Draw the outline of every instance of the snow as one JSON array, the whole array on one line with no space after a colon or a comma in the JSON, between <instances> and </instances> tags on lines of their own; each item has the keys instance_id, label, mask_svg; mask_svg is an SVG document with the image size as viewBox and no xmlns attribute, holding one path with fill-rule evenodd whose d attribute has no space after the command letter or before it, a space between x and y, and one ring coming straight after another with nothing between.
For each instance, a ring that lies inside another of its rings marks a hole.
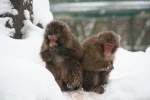
<instances>
[{"instance_id":1,"label":"snow","mask_svg":"<svg viewBox=\"0 0 150 100\"><path fill-rule=\"evenodd\" d=\"M2 14L6 13L11 12L11 8L12 8L11 4L9 0L0 0L0 14Z\"/></svg>"},{"instance_id":2,"label":"snow","mask_svg":"<svg viewBox=\"0 0 150 100\"><path fill-rule=\"evenodd\" d=\"M11 13L14 15L18 15L18 10L13 8L12 10L11 8Z\"/></svg>"},{"instance_id":3,"label":"snow","mask_svg":"<svg viewBox=\"0 0 150 100\"><path fill-rule=\"evenodd\" d=\"M105 100L149 100L150 98L149 94L150 92L150 88L149 86L150 82L149 77L150 79L150 72L149 67L150 65L149 60L150 54L149 54L142 52L131 52L120 48L117 53L116 56L114 67L115 67L114 71L111 73L111 77L109 85L108 85L106 93L104 95Z\"/></svg>"},{"instance_id":4,"label":"snow","mask_svg":"<svg viewBox=\"0 0 150 100\"><path fill-rule=\"evenodd\" d=\"M86 92L82 90L79 90L71 92L61 92L53 76L45 67L45 63L41 60L39 55L40 47L42 42L44 30L35 26L31 23L29 19L28 13L29 12L25 11L26 19L28 19L24 21L24 25L25 25L21 31L26 35L24 39L20 40L13 39L9 37L9 34L15 30L13 29L9 29L4 26L7 20L11 20L8 18L0 18L0 76L0 100L150 100L150 85L149 87L150 81L150 46L143 53L142 51L134 52L129 51L122 48L119 48L116 54L114 65L114 69L111 73L108 85L106 86L106 90L104 94L99 94L92 92ZM49 21L53 20L52 14L49 11L48 0L33 0L34 9L34 13L36 17L34 20L34 24L40 22L45 26ZM8 0L0 0L0 8L2 8L0 15L2 11L2 13L11 11L11 8L9 4Z\"/></svg>"},{"instance_id":5,"label":"snow","mask_svg":"<svg viewBox=\"0 0 150 100\"><path fill-rule=\"evenodd\" d=\"M10 18L0 18L0 51L0 62L0 100L52 100L65 100L65 98L62 93L52 74L43 66L45 66L44 62L41 61L39 54L40 46L42 42L43 34L44 31L41 29L32 24L29 19L28 12L25 10L26 19L28 19L24 21L24 26L22 30L21 29L22 32L27 34L25 39L21 40L16 40L9 37L9 35L15 29L9 29L5 27L4 28L6 21L10 20ZM17 13L12 7L9 1L10 0L0 0L0 6L1 10L0 14L6 13L11 11L17 14ZM47 7L48 3L46 2L47 4L45 9L47 9L45 13L45 11L38 14L47 13L45 16L46 19L42 22L45 24L49 22L53 19L52 15L50 16L46 16L51 14L48 8ZM34 1L38 2L38 0Z\"/></svg>"},{"instance_id":6,"label":"snow","mask_svg":"<svg viewBox=\"0 0 150 100\"><path fill-rule=\"evenodd\" d=\"M0 44L1 42L0 48L1 52L0 53L0 81L0 100L10 100L57 100L55 99L62 100L64 98L60 90L60 89L55 81L53 76L50 72L46 70L44 63L41 60L39 56L39 52L41 41L42 43L42 38L40 34L43 33L43 30L31 24L31 22L27 21L24 23L26 24L23 31L27 32L32 37L21 40L16 40L8 37L6 34L10 31L1 25L0 26ZM25 31L25 29L28 29L28 31Z\"/></svg>"},{"instance_id":7,"label":"snow","mask_svg":"<svg viewBox=\"0 0 150 100\"><path fill-rule=\"evenodd\" d=\"M0 48L1 52L0 53L0 91L0 100L14 100L63 100L63 98L67 100L149 100L150 98L149 94L150 90L149 83L150 85L150 61L149 63L150 55L150 47L144 52L141 51L135 52L128 51L122 48L119 48L116 54L114 65L114 69L111 73L109 83L106 87L106 92L102 95L91 92L84 92L83 90L79 90L71 92L67 92L61 93L60 89L54 79L52 74L46 70L44 62L39 58L39 52L42 40L44 30L39 28L34 25L28 20L26 19L24 28L21 30L25 33L29 33L28 34L25 39L21 40L16 40L8 37L7 35L10 31L1 24L0 25L0 44L1 42Z\"/></svg>"},{"instance_id":8,"label":"snow","mask_svg":"<svg viewBox=\"0 0 150 100\"><path fill-rule=\"evenodd\" d=\"M10 13L14 15L17 15L18 13L19 12L15 9L13 7L10 1L11 0L0 0L0 10L1 8L0 12L0 16L1 14Z\"/></svg>"},{"instance_id":9,"label":"snow","mask_svg":"<svg viewBox=\"0 0 150 100\"><path fill-rule=\"evenodd\" d=\"M68 94L64 93L67 96L68 100L150 100L150 94L149 96L150 90L150 86L149 88L150 80L150 61L149 63L150 55L150 47L148 48L147 48L146 52L138 51L139 52L134 52L128 51L122 48L119 48L116 54L116 56L114 64L114 69L111 74L110 76L109 83L106 87L106 90L104 94L97 94L92 92L76 91ZM83 99L78 99L78 98L82 98Z\"/></svg>"},{"instance_id":10,"label":"snow","mask_svg":"<svg viewBox=\"0 0 150 100\"><path fill-rule=\"evenodd\" d=\"M24 10L25 19L30 20L30 14L28 10Z\"/></svg>"},{"instance_id":11,"label":"snow","mask_svg":"<svg viewBox=\"0 0 150 100\"><path fill-rule=\"evenodd\" d=\"M36 24L40 23L45 27L46 26L48 22L52 21L53 19L52 13L50 11L49 0L33 0L33 6L34 20L33 22Z\"/></svg>"}]
</instances>

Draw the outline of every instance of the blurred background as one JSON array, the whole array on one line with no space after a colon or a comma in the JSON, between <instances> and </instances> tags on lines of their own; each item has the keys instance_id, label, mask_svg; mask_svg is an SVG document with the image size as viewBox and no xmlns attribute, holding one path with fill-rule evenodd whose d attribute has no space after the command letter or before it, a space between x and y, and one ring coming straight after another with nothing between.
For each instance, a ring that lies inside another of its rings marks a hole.
<instances>
[{"instance_id":1,"label":"blurred background","mask_svg":"<svg viewBox=\"0 0 150 100\"><path fill-rule=\"evenodd\" d=\"M73 32L77 35L80 41L81 41L87 37L102 31L113 31L121 35L121 46L126 49L133 51L142 50L144 51L149 45L150 47L150 2L149 0L145 1L141 0L127 0L129 1L121 0L50 0L51 9L54 15L54 18L65 22L71 27Z\"/></svg>"}]
</instances>

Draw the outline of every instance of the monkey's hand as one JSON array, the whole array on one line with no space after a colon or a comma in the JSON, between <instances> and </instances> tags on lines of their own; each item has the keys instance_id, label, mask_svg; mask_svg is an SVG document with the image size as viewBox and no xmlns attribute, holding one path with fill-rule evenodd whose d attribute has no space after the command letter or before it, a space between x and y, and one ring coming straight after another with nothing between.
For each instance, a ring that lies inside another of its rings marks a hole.
<instances>
[{"instance_id":1,"label":"monkey's hand","mask_svg":"<svg viewBox=\"0 0 150 100\"><path fill-rule=\"evenodd\" d=\"M109 62L107 67L107 71L109 71L109 72L113 70L114 68L113 63L111 62Z\"/></svg>"},{"instance_id":2,"label":"monkey's hand","mask_svg":"<svg viewBox=\"0 0 150 100\"><path fill-rule=\"evenodd\" d=\"M112 71L114 68L112 64L108 64L106 67L102 68L101 67L98 71L104 72L108 72L108 73Z\"/></svg>"},{"instance_id":3,"label":"monkey's hand","mask_svg":"<svg viewBox=\"0 0 150 100\"><path fill-rule=\"evenodd\" d=\"M57 54L58 54L64 57L73 57L74 50L73 50L69 48L62 47L58 47L56 50Z\"/></svg>"},{"instance_id":4,"label":"monkey's hand","mask_svg":"<svg viewBox=\"0 0 150 100\"><path fill-rule=\"evenodd\" d=\"M44 60L42 61L49 62L53 59L53 57L49 50L44 50L46 51L41 52L41 58Z\"/></svg>"},{"instance_id":5,"label":"monkey's hand","mask_svg":"<svg viewBox=\"0 0 150 100\"><path fill-rule=\"evenodd\" d=\"M93 91L97 93L101 93L100 94L104 93L105 90L103 86L101 85L96 87L91 91Z\"/></svg>"}]
</instances>

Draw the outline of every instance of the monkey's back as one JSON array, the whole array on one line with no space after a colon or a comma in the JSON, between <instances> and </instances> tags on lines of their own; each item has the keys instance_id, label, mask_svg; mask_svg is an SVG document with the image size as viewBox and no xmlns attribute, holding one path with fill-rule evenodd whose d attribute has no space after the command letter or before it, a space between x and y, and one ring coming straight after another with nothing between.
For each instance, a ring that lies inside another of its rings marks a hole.
<instances>
[{"instance_id":1,"label":"monkey's back","mask_svg":"<svg viewBox=\"0 0 150 100\"><path fill-rule=\"evenodd\" d=\"M94 71L98 71L102 69L102 68L106 66L105 63L104 58L102 52L102 48L99 46L98 39L96 36L93 36L89 38L84 41L82 45L83 46L83 50L84 52L82 61L84 70Z\"/></svg>"}]
</instances>

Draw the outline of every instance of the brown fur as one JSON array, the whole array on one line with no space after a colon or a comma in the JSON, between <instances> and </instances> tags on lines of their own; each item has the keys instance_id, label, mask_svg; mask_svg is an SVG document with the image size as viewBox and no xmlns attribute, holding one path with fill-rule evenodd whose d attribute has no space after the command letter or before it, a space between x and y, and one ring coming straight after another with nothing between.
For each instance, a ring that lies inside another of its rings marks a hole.
<instances>
[{"instance_id":1,"label":"brown fur","mask_svg":"<svg viewBox=\"0 0 150 100\"><path fill-rule=\"evenodd\" d=\"M48 24L45 32L43 44L42 45L40 54L42 59L46 62L46 68L53 73L54 76L61 89L61 90L66 91L71 90L75 90L82 87L82 70L80 62L80 60L82 56L82 49L78 41L67 25L61 22L57 21L54 21ZM57 45L56 47L51 49L48 44L49 43L48 36L50 34L55 34L55 35L57 38Z\"/></svg>"},{"instance_id":2,"label":"brown fur","mask_svg":"<svg viewBox=\"0 0 150 100\"><path fill-rule=\"evenodd\" d=\"M83 45L84 53L82 61L83 65L83 86L84 90L89 91L94 91L99 93L103 93L104 92L104 88L103 87L105 83L106 85L108 78L109 74L113 68L113 64L114 54L119 46L120 39L118 35L113 32L101 32L94 36L90 37L83 42ZM104 43L110 43L114 44L114 46L111 53L111 57L107 60L104 59L104 49L103 47Z\"/></svg>"}]
</instances>

